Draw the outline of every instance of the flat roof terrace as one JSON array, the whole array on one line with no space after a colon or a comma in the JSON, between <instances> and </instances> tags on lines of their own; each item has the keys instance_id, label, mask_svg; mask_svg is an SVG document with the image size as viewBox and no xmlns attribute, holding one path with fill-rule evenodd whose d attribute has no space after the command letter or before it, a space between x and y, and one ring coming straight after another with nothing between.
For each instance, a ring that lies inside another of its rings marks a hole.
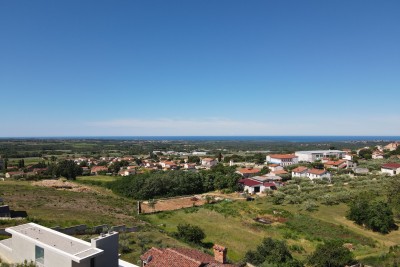
<instances>
[{"instance_id":1,"label":"flat roof terrace","mask_svg":"<svg viewBox=\"0 0 400 267\"><path fill-rule=\"evenodd\" d=\"M56 252L68 257L77 262L85 259L90 258L103 253L103 250L97 248L93 248L90 243L84 241L48 228L38 225L34 223L29 223L13 227L7 228L6 231L13 235L17 235L32 241L34 243L45 248L50 249Z\"/></svg>"}]
</instances>

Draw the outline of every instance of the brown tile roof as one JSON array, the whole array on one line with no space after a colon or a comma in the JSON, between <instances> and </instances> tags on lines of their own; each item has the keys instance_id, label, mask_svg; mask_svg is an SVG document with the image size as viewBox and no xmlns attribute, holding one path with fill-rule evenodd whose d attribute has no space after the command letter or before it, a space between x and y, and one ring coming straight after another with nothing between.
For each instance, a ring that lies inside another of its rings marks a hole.
<instances>
[{"instance_id":1,"label":"brown tile roof","mask_svg":"<svg viewBox=\"0 0 400 267\"><path fill-rule=\"evenodd\" d=\"M108 170L108 167L104 166L95 166L91 168L91 172L106 171Z\"/></svg>"},{"instance_id":2,"label":"brown tile roof","mask_svg":"<svg viewBox=\"0 0 400 267\"><path fill-rule=\"evenodd\" d=\"M228 264L223 264L216 261L213 256L199 251L194 249L184 248L171 248L161 249L153 247L144 254L140 256L141 260L147 260L151 255L151 259L146 265L146 267L210 267L233 267L236 265Z\"/></svg>"},{"instance_id":3,"label":"brown tile roof","mask_svg":"<svg viewBox=\"0 0 400 267\"><path fill-rule=\"evenodd\" d=\"M316 168L309 170L308 173L317 175L321 175L327 172L326 170L322 169L314 169Z\"/></svg>"},{"instance_id":4,"label":"brown tile roof","mask_svg":"<svg viewBox=\"0 0 400 267\"><path fill-rule=\"evenodd\" d=\"M298 157L293 154L271 154L269 155L271 158L284 159L289 159L296 158Z\"/></svg>"}]
</instances>

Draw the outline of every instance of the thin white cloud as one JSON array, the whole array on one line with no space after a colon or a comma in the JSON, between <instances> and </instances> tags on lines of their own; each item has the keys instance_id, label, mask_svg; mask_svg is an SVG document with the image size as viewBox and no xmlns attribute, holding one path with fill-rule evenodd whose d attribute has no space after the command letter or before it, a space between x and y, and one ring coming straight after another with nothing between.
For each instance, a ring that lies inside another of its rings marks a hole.
<instances>
[{"instance_id":1,"label":"thin white cloud","mask_svg":"<svg viewBox=\"0 0 400 267\"><path fill-rule=\"evenodd\" d=\"M379 117L369 118L366 117L352 118L344 116L339 118L327 116L322 118L315 118L283 120L281 121L277 118L265 119L265 121L247 120L237 120L225 118L182 119L161 118L159 119L144 119L132 118L90 122L86 125L92 130L97 129L100 135L400 135L400 117L393 116L389 118L380 119Z\"/></svg>"}]
</instances>

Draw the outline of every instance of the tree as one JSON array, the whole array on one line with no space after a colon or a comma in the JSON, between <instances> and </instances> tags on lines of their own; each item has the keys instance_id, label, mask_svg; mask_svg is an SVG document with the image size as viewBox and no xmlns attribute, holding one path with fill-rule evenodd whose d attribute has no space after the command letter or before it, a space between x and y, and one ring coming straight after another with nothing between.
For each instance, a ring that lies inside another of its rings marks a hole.
<instances>
[{"instance_id":1,"label":"tree","mask_svg":"<svg viewBox=\"0 0 400 267\"><path fill-rule=\"evenodd\" d=\"M393 214L392 210L388 204L382 201L378 201L370 202L367 196L359 196L353 201L349 204L350 208L347 214L347 218L351 220L360 225L364 225L366 228L385 234L389 233L390 231L398 228L394 221Z\"/></svg>"},{"instance_id":2,"label":"tree","mask_svg":"<svg viewBox=\"0 0 400 267\"><path fill-rule=\"evenodd\" d=\"M308 263L312 266L341 267L352 264L356 263L353 255L347 248L343 247L343 243L339 241L335 240L327 241L323 244L318 245L314 253L310 257Z\"/></svg>"},{"instance_id":3,"label":"tree","mask_svg":"<svg viewBox=\"0 0 400 267\"><path fill-rule=\"evenodd\" d=\"M185 241L197 244L201 244L202 243L201 239L202 241L206 236L203 230L199 227L194 225L188 224L179 224L177 227L177 232L176 234L177 238L181 239Z\"/></svg>"},{"instance_id":4,"label":"tree","mask_svg":"<svg viewBox=\"0 0 400 267\"><path fill-rule=\"evenodd\" d=\"M82 168L77 165L74 161L70 160L64 160L60 162L59 162L56 167L56 172L57 176L62 176L68 179L70 179L75 180L77 176L82 174L83 171Z\"/></svg>"},{"instance_id":5,"label":"tree","mask_svg":"<svg viewBox=\"0 0 400 267\"><path fill-rule=\"evenodd\" d=\"M188 156L188 163L196 163L196 164L200 163L200 157L196 156Z\"/></svg>"},{"instance_id":6,"label":"tree","mask_svg":"<svg viewBox=\"0 0 400 267\"><path fill-rule=\"evenodd\" d=\"M243 260L254 265L277 266L302 266L302 264L293 258L285 242L277 240L270 238L264 238L260 245L257 246L256 250L251 250L247 251Z\"/></svg>"}]
</instances>

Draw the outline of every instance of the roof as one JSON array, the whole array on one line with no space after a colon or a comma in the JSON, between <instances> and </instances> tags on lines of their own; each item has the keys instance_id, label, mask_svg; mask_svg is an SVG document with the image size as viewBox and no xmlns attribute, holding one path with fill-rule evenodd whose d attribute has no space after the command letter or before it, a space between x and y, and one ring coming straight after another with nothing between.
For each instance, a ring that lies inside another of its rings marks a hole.
<instances>
[{"instance_id":1,"label":"roof","mask_svg":"<svg viewBox=\"0 0 400 267\"><path fill-rule=\"evenodd\" d=\"M108 170L108 167L104 166L95 166L91 168L91 172L95 172L104 170Z\"/></svg>"},{"instance_id":2,"label":"roof","mask_svg":"<svg viewBox=\"0 0 400 267\"><path fill-rule=\"evenodd\" d=\"M245 185L246 186L250 186L250 187L258 185L260 185L263 183L260 181L255 180L248 178L244 179L239 180L239 183L241 183Z\"/></svg>"},{"instance_id":3,"label":"roof","mask_svg":"<svg viewBox=\"0 0 400 267\"><path fill-rule=\"evenodd\" d=\"M215 260L213 256L202 252L195 249L183 248L171 248L161 249L153 247L140 257L143 260L147 260L151 255L151 259L146 265L146 267L207 267L205 266L212 267L232 267L235 265L229 264L223 264Z\"/></svg>"},{"instance_id":4,"label":"roof","mask_svg":"<svg viewBox=\"0 0 400 267\"><path fill-rule=\"evenodd\" d=\"M324 163L327 165L338 166L346 162L346 160L339 160L337 161L328 161Z\"/></svg>"},{"instance_id":5,"label":"roof","mask_svg":"<svg viewBox=\"0 0 400 267\"><path fill-rule=\"evenodd\" d=\"M78 263L83 260L103 253L103 250L96 248L92 247L90 243L84 241L79 239L59 232L39 225L34 223L28 223L22 225L6 228L6 232L11 234L20 236L48 249L50 249L58 253L68 257L74 261Z\"/></svg>"},{"instance_id":6,"label":"roof","mask_svg":"<svg viewBox=\"0 0 400 267\"><path fill-rule=\"evenodd\" d=\"M308 170L308 168L303 166L300 166L296 168L291 171L297 173L302 173Z\"/></svg>"},{"instance_id":7,"label":"roof","mask_svg":"<svg viewBox=\"0 0 400 267\"><path fill-rule=\"evenodd\" d=\"M203 158L200 160L205 161L213 161L216 159L210 158Z\"/></svg>"},{"instance_id":8,"label":"roof","mask_svg":"<svg viewBox=\"0 0 400 267\"><path fill-rule=\"evenodd\" d=\"M382 168L391 169L395 169L400 168L400 164L398 163L386 163L388 164L384 164L383 163Z\"/></svg>"},{"instance_id":9,"label":"roof","mask_svg":"<svg viewBox=\"0 0 400 267\"><path fill-rule=\"evenodd\" d=\"M274 173L276 175L282 174L280 175L285 174L289 173L288 172L284 170L278 170L271 172Z\"/></svg>"},{"instance_id":10,"label":"roof","mask_svg":"<svg viewBox=\"0 0 400 267\"><path fill-rule=\"evenodd\" d=\"M293 154L270 154L269 157L271 158L284 159L288 159L297 158L297 156Z\"/></svg>"},{"instance_id":11,"label":"roof","mask_svg":"<svg viewBox=\"0 0 400 267\"><path fill-rule=\"evenodd\" d=\"M327 171L323 169L316 169L314 168L308 171L307 172L311 174L320 175L325 174Z\"/></svg>"},{"instance_id":12,"label":"roof","mask_svg":"<svg viewBox=\"0 0 400 267\"><path fill-rule=\"evenodd\" d=\"M276 184L269 182L265 182L263 185L266 187L276 187Z\"/></svg>"},{"instance_id":13,"label":"roof","mask_svg":"<svg viewBox=\"0 0 400 267\"><path fill-rule=\"evenodd\" d=\"M252 168L242 168L237 171L243 174L252 174L259 173L260 171L260 169Z\"/></svg>"}]
</instances>

